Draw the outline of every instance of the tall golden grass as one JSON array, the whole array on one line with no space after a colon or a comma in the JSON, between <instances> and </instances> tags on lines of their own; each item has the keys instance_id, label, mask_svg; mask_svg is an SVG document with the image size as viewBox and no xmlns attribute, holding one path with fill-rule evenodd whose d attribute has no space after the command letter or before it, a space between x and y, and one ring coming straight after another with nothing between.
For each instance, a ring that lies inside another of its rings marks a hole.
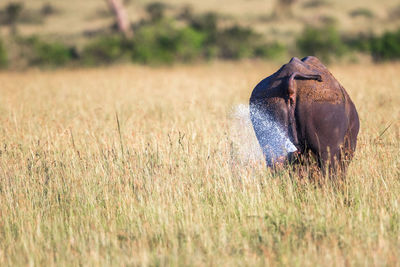
<instances>
[{"instance_id":1,"label":"tall golden grass","mask_svg":"<svg viewBox=\"0 0 400 267\"><path fill-rule=\"evenodd\" d=\"M259 80L275 71L277 66L254 62L241 62L154 69L135 66L123 66L93 70L31 71L20 73L4 72L0 74L0 265L158 265L300 265L399 265L400 239L400 64L333 66L331 71L345 87L357 106L361 122L358 148L343 186L339 189L330 183L321 187L309 182L299 184L294 176L287 171L273 174L261 164L241 161L237 147L241 145L232 141L230 127L230 115L235 105L247 102L252 89Z\"/></svg>"}]
</instances>

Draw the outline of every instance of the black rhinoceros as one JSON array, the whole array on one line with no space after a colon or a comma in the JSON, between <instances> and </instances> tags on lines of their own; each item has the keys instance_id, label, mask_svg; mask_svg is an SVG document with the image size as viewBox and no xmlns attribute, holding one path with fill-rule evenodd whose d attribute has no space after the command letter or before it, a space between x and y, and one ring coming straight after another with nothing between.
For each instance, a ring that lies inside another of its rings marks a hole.
<instances>
[{"instance_id":1,"label":"black rhinoceros","mask_svg":"<svg viewBox=\"0 0 400 267\"><path fill-rule=\"evenodd\" d=\"M273 74L260 82L254 89L250 98L250 115L255 133L266 159L267 165L272 166L293 160L299 155L314 155L322 169L329 165L329 170L337 170L337 167L344 168L347 162L351 159L356 148L357 138L359 127L359 118L354 104L345 90L318 58L310 56L300 60L295 57Z\"/></svg>"}]
</instances>

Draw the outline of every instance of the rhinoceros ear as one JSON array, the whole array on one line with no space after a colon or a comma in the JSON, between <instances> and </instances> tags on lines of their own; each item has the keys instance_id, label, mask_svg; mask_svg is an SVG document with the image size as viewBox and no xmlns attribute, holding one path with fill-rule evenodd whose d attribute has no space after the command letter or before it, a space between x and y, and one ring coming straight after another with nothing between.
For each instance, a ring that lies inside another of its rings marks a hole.
<instances>
[{"instance_id":1,"label":"rhinoceros ear","mask_svg":"<svg viewBox=\"0 0 400 267\"><path fill-rule=\"evenodd\" d=\"M294 80L316 80L320 82L322 82L322 78L321 75L317 74L306 74L298 72L295 72L289 76L287 90L288 90L289 98L292 102L294 102L296 97L296 85L294 84Z\"/></svg>"}]
</instances>

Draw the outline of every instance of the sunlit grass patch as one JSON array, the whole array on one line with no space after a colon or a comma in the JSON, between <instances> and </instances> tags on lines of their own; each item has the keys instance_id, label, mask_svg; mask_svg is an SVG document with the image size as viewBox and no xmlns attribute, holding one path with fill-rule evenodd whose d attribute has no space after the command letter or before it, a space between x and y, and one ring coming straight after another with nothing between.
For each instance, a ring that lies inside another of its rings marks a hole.
<instances>
[{"instance_id":1,"label":"sunlit grass patch","mask_svg":"<svg viewBox=\"0 0 400 267\"><path fill-rule=\"evenodd\" d=\"M340 187L328 182L322 186L309 181L301 181L288 169L273 174L259 161L242 161L240 145L232 132L232 108L241 103L247 104L251 90L260 79L272 73L278 67L255 62L244 62L239 64L217 63L205 66L162 68L154 69L136 66L73 71L0 73L0 265L75 265L79 264L102 265L157 265L273 265L277 264L294 265L397 265L400 244L399 197L400 190L399 153L400 126L398 121L400 96L397 64L374 66L336 66L331 70L349 93L358 108L361 124L358 148L345 181Z\"/></svg>"}]
</instances>

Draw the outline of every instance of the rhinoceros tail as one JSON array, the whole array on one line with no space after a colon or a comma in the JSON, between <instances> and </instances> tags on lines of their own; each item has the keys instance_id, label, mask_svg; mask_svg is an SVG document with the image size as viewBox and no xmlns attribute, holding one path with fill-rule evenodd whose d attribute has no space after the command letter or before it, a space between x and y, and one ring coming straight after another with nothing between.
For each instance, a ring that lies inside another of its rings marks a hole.
<instances>
[{"instance_id":1,"label":"rhinoceros tail","mask_svg":"<svg viewBox=\"0 0 400 267\"><path fill-rule=\"evenodd\" d=\"M321 75L315 74L305 74L298 72L293 72L295 73L291 74L288 80L287 88L288 94L288 102L289 118L288 118L291 136L294 144L297 145L299 143L297 135L297 131L295 115L296 101L296 96L297 90L295 82L296 79L300 80L303 79L312 80L316 80L320 82L322 81Z\"/></svg>"}]
</instances>

